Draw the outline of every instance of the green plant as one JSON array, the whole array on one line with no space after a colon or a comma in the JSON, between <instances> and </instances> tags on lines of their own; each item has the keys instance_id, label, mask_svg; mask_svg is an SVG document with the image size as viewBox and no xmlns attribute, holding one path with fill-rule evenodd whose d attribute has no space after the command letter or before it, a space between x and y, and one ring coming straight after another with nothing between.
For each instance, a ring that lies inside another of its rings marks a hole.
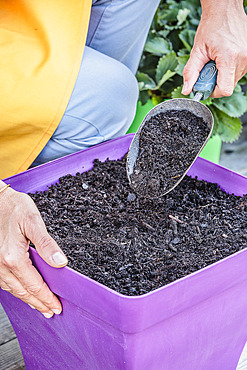
<instances>
[{"instance_id":1,"label":"green plant","mask_svg":"<svg viewBox=\"0 0 247 370\"><path fill-rule=\"evenodd\" d=\"M182 77L183 68L188 60L193 44L195 33L200 20L201 9L199 0L184 0L180 1L172 0L162 0L156 13L147 39L137 74L137 78L139 83L140 95L139 99L144 105L150 98L155 105L169 98L186 98L181 93L183 80ZM235 141L239 136L242 129L242 124L239 118L247 111L247 96L242 90L241 85L246 84L247 80L246 74L237 85L231 97L215 98L209 98L202 102L208 106L214 117L214 128L213 135L217 133L221 137L223 141ZM247 8L247 0L243 3Z\"/></svg>"}]
</instances>

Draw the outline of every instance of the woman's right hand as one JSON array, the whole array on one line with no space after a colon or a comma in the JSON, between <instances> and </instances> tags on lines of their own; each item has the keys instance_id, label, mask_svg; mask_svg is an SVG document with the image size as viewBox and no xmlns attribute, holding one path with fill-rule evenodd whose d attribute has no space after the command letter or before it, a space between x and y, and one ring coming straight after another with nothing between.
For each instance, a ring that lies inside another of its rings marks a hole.
<instances>
[{"instance_id":1,"label":"woman's right hand","mask_svg":"<svg viewBox=\"0 0 247 370\"><path fill-rule=\"evenodd\" d=\"M39 273L32 264L28 254L30 240L34 244L39 255L50 265L57 268L65 266L68 262L66 257L55 241L47 232L45 225L37 208L32 199L26 194L16 191L9 187L0 193L0 286L3 290L7 290L12 294L39 311L47 318L51 318L54 314L60 314L62 310L61 304L57 297L51 292ZM0 190L6 185L0 181Z\"/></svg>"},{"instance_id":2,"label":"woman's right hand","mask_svg":"<svg viewBox=\"0 0 247 370\"><path fill-rule=\"evenodd\" d=\"M202 16L196 34L193 47L188 61L183 71L184 81L183 94L188 95L191 91L198 78L200 72L206 63L211 60L215 61L218 72L217 77L217 84L211 96L214 98L219 98L225 96L231 96L237 83L247 72L247 47L246 43L247 35L247 17L243 5L243 1L239 0L232 1L228 0L201 0L202 10Z\"/></svg>"}]
</instances>

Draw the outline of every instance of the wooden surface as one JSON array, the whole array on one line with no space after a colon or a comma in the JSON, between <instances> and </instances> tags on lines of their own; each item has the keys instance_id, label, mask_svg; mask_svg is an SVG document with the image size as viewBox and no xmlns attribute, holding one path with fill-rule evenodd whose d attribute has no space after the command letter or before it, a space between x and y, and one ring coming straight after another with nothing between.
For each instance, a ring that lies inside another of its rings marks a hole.
<instances>
[{"instance_id":1,"label":"wooden surface","mask_svg":"<svg viewBox=\"0 0 247 370\"><path fill-rule=\"evenodd\" d=\"M17 338L8 318L3 309L0 303L0 370L18 370L25 369L25 367L22 355Z\"/></svg>"},{"instance_id":2,"label":"wooden surface","mask_svg":"<svg viewBox=\"0 0 247 370\"><path fill-rule=\"evenodd\" d=\"M0 370L20 370L25 369L25 367L21 352L17 338L11 325L0 303ZM246 176L247 176L247 124L245 124L244 128L239 140L232 144L223 144L222 147L220 162L221 165ZM247 370L247 345L246 345L241 356L238 366L236 370ZM200 370L200 365L197 369ZM225 370L223 369L216 369L219 370Z\"/></svg>"}]
</instances>

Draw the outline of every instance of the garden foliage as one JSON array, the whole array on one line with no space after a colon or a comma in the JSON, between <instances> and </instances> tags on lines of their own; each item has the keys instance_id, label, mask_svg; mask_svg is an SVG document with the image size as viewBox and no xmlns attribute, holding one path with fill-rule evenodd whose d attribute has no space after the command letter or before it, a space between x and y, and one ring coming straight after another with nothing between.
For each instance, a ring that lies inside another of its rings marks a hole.
<instances>
[{"instance_id":1,"label":"garden foliage","mask_svg":"<svg viewBox=\"0 0 247 370\"><path fill-rule=\"evenodd\" d=\"M184 0L180 1L170 0L162 0L153 20L141 60L137 74L140 92L140 101L144 104L150 99L156 104L170 98L186 98L181 92L183 81L182 75L184 66L188 60L193 44L195 33L200 20L201 12L200 0ZM247 75L245 75L237 85L232 96L220 98L209 98L202 102L208 106L212 113L214 118L214 129L213 134L219 134L223 141L232 141L237 139L242 129L242 124L239 118L247 111L247 94L244 93L240 85L245 85L247 81ZM247 0L244 3L247 9ZM189 96L187 98L192 98L193 94Z\"/></svg>"}]
</instances>

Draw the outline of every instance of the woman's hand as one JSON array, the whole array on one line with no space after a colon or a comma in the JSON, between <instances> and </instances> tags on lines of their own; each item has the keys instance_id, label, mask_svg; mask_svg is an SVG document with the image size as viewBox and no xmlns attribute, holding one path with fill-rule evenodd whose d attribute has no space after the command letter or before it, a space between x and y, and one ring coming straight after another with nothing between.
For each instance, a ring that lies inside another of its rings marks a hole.
<instances>
[{"instance_id":1,"label":"woman's hand","mask_svg":"<svg viewBox=\"0 0 247 370\"><path fill-rule=\"evenodd\" d=\"M217 85L211 96L215 98L232 95L234 89L237 83L247 72L247 18L243 6L243 1L237 0L201 0L202 8L202 17L195 36L194 45L191 52L190 58L185 67L183 72L184 80L183 94L187 95L191 92L200 72L206 63L210 60L215 60L218 71L217 80Z\"/></svg>"},{"instance_id":2,"label":"woman's hand","mask_svg":"<svg viewBox=\"0 0 247 370\"><path fill-rule=\"evenodd\" d=\"M64 267L68 262L66 257L56 243L47 232L45 225L37 208L32 200L28 195L16 191L10 188L6 188L0 195L0 286L3 290L7 290L16 297L27 303L32 307L40 311L44 316L48 318L52 317L54 313L59 314L62 310L61 304L57 297L51 292L39 273L32 264L28 254L29 242L32 241L41 257L50 265L54 267ZM4 187L4 183L0 181L0 189Z\"/></svg>"}]
</instances>

